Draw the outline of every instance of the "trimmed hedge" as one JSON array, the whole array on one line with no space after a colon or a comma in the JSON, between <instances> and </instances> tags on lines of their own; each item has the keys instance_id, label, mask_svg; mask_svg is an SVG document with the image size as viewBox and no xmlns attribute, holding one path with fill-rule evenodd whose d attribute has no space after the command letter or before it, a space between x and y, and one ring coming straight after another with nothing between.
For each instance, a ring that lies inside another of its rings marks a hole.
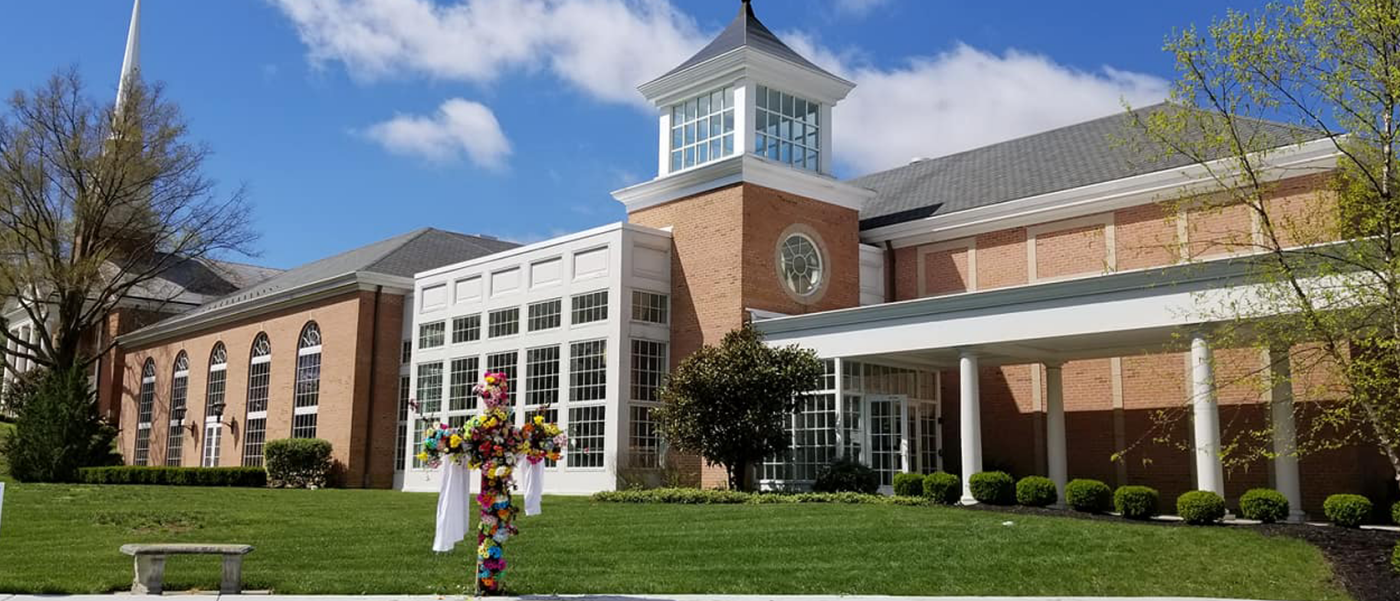
<instances>
[{"instance_id":1,"label":"trimmed hedge","mask_svg":"<svg viewBox=\"0 0 1400 601\"><path fill-rule=\"evenodd\" d=\"M284 488L322 488L327 485L332 467L331 457L332 447L331 442L321 439L306 439L280 439L268 441L264 448L265 463L269 486Z\"/></svg>"},{"instance_id":2,"label":"trimmed hedge","mask_svg":"<svg viewBox=\"0 0 1400 601\"><path fill-rule=\"evenodd\" d=\"M1391 518L1393 523L1400 526L1400 501L1399 501L1392 505L1391 512Z\"/></svg>"},{"instance_id":3,"label":"trimmed hedge","mask_svg":"<svg viewBox=\"0 0 1400 601\"><path fill-rule=\"evenodd\" d=\"M1241 516L1247 519L1268 523L1280 522L1287 520L1290 510L1290 505L1286 497L1276 490L1264 488L1257 488L1247 491L1240 499L1240 506Z\"/></svg>"},{"instance_id":4,"label":"trimmed hedge","mask_svg":"<svg viewBox=\"0 0 1400 601\"><path fill-rule=\"evenodd\" d=\"M893 491L896 496L917 497L922 496L924 476L923 474L909 473L895 473L893 479Z\"/></svg>"},{"instance_id":5,"label":"trimmed hedge","mask_svg":"<svg viewBox=\"0 0 1400 601\"><path fill-rule=\"evenodd\" d=\"M1324 514L1334 525L1351 528L1357 528L1369 518L1373 508L1371 501L1364 496L1352 494L1335 494L1328 497L1324 503Z\"/></svg>"},{"instance_id":6,"label":"trimmed hedge","mask_svg":"<svg viewBox=\"0 0 1400 601\"><path fill-rule=\"evenodd\" d=\"M1196 490L1182 494L1177 501L1177 513L1186 523L1194 525L1205 525L1217 523L1226 516L1226 508L1224 499L1219 495L1210 491Z\"/></svg>"},{"instance_id":7,"label":"trimmed hedge","mask_svg":"<svg viewBox=\"0 0 1400 601\"><path fill-rule=\"evenodd\" d=\"M190 467L115 466L110 467L80 468L78 477L79 481L86 484L132 484L186 486L234 487L264 487L267 483L267 472L261 467L216 467L210 468Z\"/></svg>"},{"instance_id":8,"label":"trimmed hedge","mask_svg":"<svg viewBox=\"0 0 1400 601\"><path fill-rule=\"evenodd\" d=\"M994 505L1009 505L1014 504L1016 497L1014 480L1008 473L997 471L975 473L970 477L969 484L971 495L979 502Z\"/></svg>"},{"instance_id":9,"label":"trimmed hedge","mask_svg":"<svg viewBox=\"0 0 1400 601\"><path fill-rule=\"evenodd\" d=\"M834 461L820 470L812 487L813 491L821 493L852 492L867 494L875 494L879 487L879 476L873 469L851 458L843 457Z\"/></svg>"},{"instance_id":10,"label":"trimmed hedge","mask_svg":"<svg viewBox=\"0 0 1400 601\"><path fill-rule=\"evenodd\" d=\"M1112 490L1103 482L1091 479L1076 479L1069 482L1066 487L1066 502L1073 510L1089 513L1104 513L1113 507Z\"/></svg>"},{"instance_id":11,"label":"trimmed hedge","mask_svg":"<svg viewBox=\"0 0 1400 601\"><path fill-rule=\"evenodd\" d=\"M923 500L846 492L840 493L750 493L737 491L688 488L660 488L597 492L592 495L592 501L615 503L711 505L718 504L790 504L813 503L923 505Z\"/></svg>"},{"instance_id":12,"label":"trimmed hedge","mask_svg":"<svg viewBox=\"0 0 1400 601\"><path fill-rule=\"evenodd\" d=\"M944 505L954 505L958 502L961 495L961 482L959 476L940 471L924 476L923 483L923 496L931 502Z\"/></svg>"},{"instance_id":13,"label":"trimmed hedge","mask_svg":"<svg viewBox=\"0 0 1400 601\"><path fill-rule=\"evenodd\" d=\"M1400 542L1397 543L1392 553L1391 560L1391 568L1398 574L1400 574Z\"/></svg>"},{"instance_id":14,"label":"trimmed hedge","mask_svg":"<svg viewBox=\"0 0 1400 601\"><path fill-rule=\"evenodd\" d=\"M1034 507L1044 507L1054 504L1058 499L1058 490L1053 481L1046 477L1040 476L1028 476L1023 478L1016 483L1016 500L1020 505Z\"/></svg>"},{"instance_id":15,"label":"trimmed hedge","mask_svg":"<svg viewBox=\"0 0 1400 601\"><path fill-rule=\"evenodd\" d=\"M1123 517L1128 519L1143 520L1148 519L1158 514L1159 494L1156 489L1144 486L1127 485L1119 487L1114 493L1113 500L1115 510Z\"/></svg>"}]
</instances>

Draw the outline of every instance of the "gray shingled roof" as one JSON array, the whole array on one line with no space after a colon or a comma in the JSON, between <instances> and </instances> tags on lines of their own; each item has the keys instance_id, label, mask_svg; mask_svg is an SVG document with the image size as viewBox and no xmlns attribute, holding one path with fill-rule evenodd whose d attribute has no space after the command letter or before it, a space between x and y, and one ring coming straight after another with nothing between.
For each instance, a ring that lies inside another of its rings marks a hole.
<instances>
[{"instance_id":1,"label":"gray shingled roof","mask_svg":"<svg viewBox=\"0 0 1400 601\"><path fill-rule=\"evenodd\" d=\"M870 229L1068 189L1185 166L1193 162L1185 156L1159 153L1156 159L1135 150L1130 141L1136 130L1129 125L1127 115L1117 114L938 158L923 161L849 180L851 184L875 190L878 195L861 210L861 230ZM1318 137L1288 124L1251 119L1259 134L1282 145ZM1178 109L1164 103L1138 109L1139 114Z\"/></svg>"},{"instance_id":2,"label":"gray shingled roof","mask_svg":"<svg viewBox=\"0 0 1400 601\"><path fill-rule=\"evenodd\" d=\"M789 61L801 66L835 77L790 48L757 19L748 0L743 0L737 17L709 44L679 66L662 76L662 78L672 75L741 47L750 47Z\"/></svg>"},{"instance_id":3,"label":"gray shingled roof","mask_svg":"<svg viewBox=\"0 0 1400 601\"><path fill-rule=\"evenodd\" d=\"M261 282L282 273L280 269L209 259L186 259L172 264L157 276L133 289L127 296L139 297L195 305L226 295Z\"/></svg>"}]
</instances>

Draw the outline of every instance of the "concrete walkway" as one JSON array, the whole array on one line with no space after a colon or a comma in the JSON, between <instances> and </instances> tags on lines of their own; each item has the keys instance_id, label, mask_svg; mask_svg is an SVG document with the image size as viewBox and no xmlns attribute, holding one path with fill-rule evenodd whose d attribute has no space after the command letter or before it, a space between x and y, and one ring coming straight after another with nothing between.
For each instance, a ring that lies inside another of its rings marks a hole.
<instances>
[{"instance_id":1,"label":"concrete walkway","mask_svg":"<svg viewBox=\"0 0 1400 601\"><path fill-rule=\"evenodd\" d=\"M908 597L874 596L796 595L566 595L562 596L535 596L487 598L505 601L1146 601L1236 601L1223 599L1168 597ZM472 598L459 596L391 595L360 596L342 595L308 596L247 594L241 595L200 594L136 595L119 593L114 595L11 595L0 593L0 601L214 601L340 601L464 601Z\"/></svg>"}]
</instances>

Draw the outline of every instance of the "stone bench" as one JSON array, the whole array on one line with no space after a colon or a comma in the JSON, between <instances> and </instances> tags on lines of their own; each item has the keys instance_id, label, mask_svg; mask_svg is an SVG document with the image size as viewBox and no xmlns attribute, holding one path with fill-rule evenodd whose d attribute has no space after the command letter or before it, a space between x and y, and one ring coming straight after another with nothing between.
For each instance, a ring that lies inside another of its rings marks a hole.
<instances>
[{"instance_id":1,"label":"stone bench","mask_svg":"<svg viewBox=\"0 0 1400 601\"><path fill-rule=\"evenodd\" d=\"M135 573L132 588L132 594L161 594L163 590L164 566L167 555L222 555L223 565L220 592L224 594L237 594L241 592L241 569L243 556L252 551L253 547L249 545L227 544L128 544L120 547L121 552L134 557Z\"/></svg>"}]
</instances>

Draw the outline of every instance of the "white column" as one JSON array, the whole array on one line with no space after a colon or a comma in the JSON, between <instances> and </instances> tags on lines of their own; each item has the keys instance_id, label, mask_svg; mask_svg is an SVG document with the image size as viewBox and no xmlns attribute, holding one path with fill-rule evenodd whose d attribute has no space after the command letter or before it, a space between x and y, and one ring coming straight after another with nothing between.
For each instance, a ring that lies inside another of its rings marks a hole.
<instances>
[{"instance_id":1,"label":"white column","mask_svg":"<svg viewBox=\"0 0 1400 601\"><path fill-rule=\"evenodd\" d=\"M1294 419L1294 394L1291 380L1290 351L1286 349L1271 349L1267 355L1273 380L1271 390L1271 418L1276 487L1288 500L1290 505L1290 522L1304 522L1298 459L1296 453L1296 427Z\"/></svg>"},{"instance_id":2,"label":"white column","mask_svg":"<svg viewBox=\"0 0 1400 601\"><path fill-rule=\"evenodd\" d=\"M1192 398L1197 474L1197 489L1211 491L1224 497L1223 469L1220 453L1221 446L1218 408L1214 389L1212 352L1202 333L1192 333L1191 343L1192 379Z\"/></svg>"},{"instance_id":3,"label":"white column","mask_svg":"<svg viewBox=\"0 0 1400 601\"><path fill-rule=\"evenodd\" d=\"M1046 363L1044 367L1046 378L1046 421L1047 469L1049 478L1055 483L1058 493L1058 503L1063 505L1065 489L1067 482L1067 450L1061 365L1057 363L1051 364Z\"/></svg>"},{"instance_id":4,"label":"white column","mask_svg":"<svg viewBox=\"0 0 1400 601\"><path fill-rule=\"evenodd\" d=\"M982 471L982 448L980 418L979 376L978 361L976 355L968 350L960 355L960 439L963 494L961 500L962 504L972 504L976 502L971 494L970 485L971 476Z\"/></svg>"}]
</instances>

